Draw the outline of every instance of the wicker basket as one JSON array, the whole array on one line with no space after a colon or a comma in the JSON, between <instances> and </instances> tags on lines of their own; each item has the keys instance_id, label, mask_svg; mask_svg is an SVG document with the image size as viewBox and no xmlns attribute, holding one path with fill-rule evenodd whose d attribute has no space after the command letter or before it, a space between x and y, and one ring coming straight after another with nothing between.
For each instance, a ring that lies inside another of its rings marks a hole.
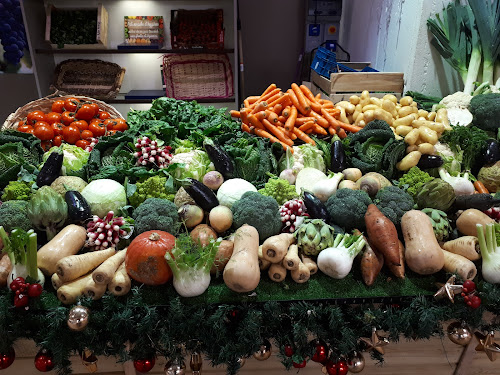
<instances>
[{"instance_id":1,"label":"wicker basket","mask_svg":"<svg viewBox=\"0 0 500 375\"><path fill-rule=\"evenodd\" d=\"M83 101L89 101L97 103L100 108L110 113L112 118L124 118L114 107L104 102L85 96L75 96L73 95L61 96L60 93L55 93L50 96L32 101L19 108L13 113L8 116L0 129L1 131L9 129L17 129L19 121L24 120L31 111L38 110L46 112L50 112L51 110L52 103L58 100L64 100L71 97L75 97Z\"/></svg>"},{"instance_id":2,"label":"wicker basket","mask_svg":"<svg viewBox=\"0 0 500 375\"><path fill-rule=\"evenodd\" d=\"M203 99L228 98L234 96L233 77L230 61L226 54L197 54L195 55L172 54L163 56L163 72L166 89L166 96L184 100Z\"/></svg>"},{"instance_id":3,"label":"wicker basket","mask_svg":"<svg viewBox=\"0 0 500 375\"><path fill-rule=\"evenodd\" d=\"M51 88L68 94L88 96L103 100L115 98L120 90L125 73L125 69L114 63L98 60L70 59L59 63L56 68L54 82Z\"/></svg>"}]
</instances>

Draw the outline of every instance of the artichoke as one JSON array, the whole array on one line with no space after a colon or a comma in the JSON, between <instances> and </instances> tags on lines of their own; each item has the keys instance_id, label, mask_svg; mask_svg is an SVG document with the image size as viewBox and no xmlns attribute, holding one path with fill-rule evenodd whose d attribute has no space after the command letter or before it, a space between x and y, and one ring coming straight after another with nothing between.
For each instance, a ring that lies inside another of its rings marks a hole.
<instances>
[{"instance_id":1,"label":"artichoke","mask_svg":"<svg viewBox=\"0 0 500 375\"><path fill-rule=\"evenodd\" d=\"M306 255L315 256L325 249L332 246L335 238L335 229L320 219L306 219L298 228L294 233L294 235L297 240L297 244L300 250Z\"/></svg>"},{"instance_id":2,"label":"artichoke","mask_svg":"<svg viewBox=\"0 0 500 375\"><path fill-rule=\"evenodd\" d=\"M27 213L28 217L34 226L39 230L46 231L49 242L57 233L57 229L63 226L67 218L68 212L67 204L62 196L49 186L44 186L37 190L33 195L27 206Z\"/></svg>"},{"instance_id":3,"label":"artichoke","mask_svg":"<svg viewBox=\"0 0 500 375\"><path fill-rule=\"evenodd\" d=\"M497 161L496 163L490 166L485 166L481 168L478 174L477 179L482 182L489 192L493 193L500 191L500 161Z\"/></svg>"},{"instance_id":4,"label":"artichoke","mask_svg":"<svg viewBox=\"0 0 500 375\"><path fill-rule=\"evenodd\" d=\"M439 178L436 178L425 183L415 197L415 201L419 209L428 208L432 208L443 211L447 211L451 207L455 200L455 193L453 188L450 184Z\"/></svg>"},{"instance_id":5,"label":"artichoke","mask_svg":"<svg viewBox=\"0 0 500 375\"><path fill-rule=\"evenodd\" d=\"M445 241L451 233L452 229L451 225L446 213L440 210L430 208L426 208L421 211L425 213L431 220L434 232L437 240L441 242Z\"/></svg>"}]
</instances>

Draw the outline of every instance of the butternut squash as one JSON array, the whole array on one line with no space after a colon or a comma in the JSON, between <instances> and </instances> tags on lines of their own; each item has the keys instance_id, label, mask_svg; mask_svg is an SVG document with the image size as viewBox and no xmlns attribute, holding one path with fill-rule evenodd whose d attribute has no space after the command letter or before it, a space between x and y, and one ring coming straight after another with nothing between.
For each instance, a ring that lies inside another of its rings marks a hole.
<instances>
[{"instance_id":1,"label":"butternut squash","mask_svg":"<svg viewBox=\"0 0 500 375\"><path fill-rule=\"evenodd\" d=\"M480 224L485 225L490 223L494 223L495 221L487 215L479 210L475 209L467 209L460 215L456 221L456 226L459 231L463 234L467 236L477 236L477 231L476 224Z\"/></svg>"},{"instance_id":2,"label":"butternut squash","mask_svg":"<svg viewBox=\"0 0 500 375\"><path fill-rule=\"evenodd\" d=\"M70 224L62 229L56 236L45 245L38 250L37 257L38 267L46 276L50 276L56 272L56 264L64 257L77 254L84 245L87 237L87 232L85 228L74 224Z\"/></svg>"},{"instance_id":3,"label":"butternut squash","mask_svg":"<svg viewBox=\"0 0 500 375\"><path fill-rule=\"evenodd\" d=\"M252 291L258 286L260 279L260 272L258 255L259 245L259 235L257 231L254 227L245 224L235 232L233 252L223 272L223 279L228 288L236 292L242 293Z\"/></svg>"},{"instance_id":4,"label":"butternut squash","mask_svg":"<svg viewBox=\"0 0 500 375\"><path fill-rule=\"evenodd\" d=\"M435 236L430 218L424 212L417 210L410 210L403 215L401 222L401 226L404 238L405 246L405 259L408 266L412 271L422 275L427 275L435 273L441 270L444 265L444 254Z\"/></svg>"}]
</instances>

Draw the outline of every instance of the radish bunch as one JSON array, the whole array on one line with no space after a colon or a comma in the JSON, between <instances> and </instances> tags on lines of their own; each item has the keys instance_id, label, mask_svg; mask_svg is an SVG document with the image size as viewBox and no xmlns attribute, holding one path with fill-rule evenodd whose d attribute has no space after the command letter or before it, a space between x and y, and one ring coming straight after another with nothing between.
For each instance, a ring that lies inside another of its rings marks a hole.
<instances>
[{"instance_id":1,"label":"radish bunch","mask_svg":"<svg viewBox=\"0 0 500 375\"><path fill-rule=\"evenodd\" d=\"M304 202L300 199L293 199L286 202L281 206L279 211L283 225L282 232L288 232L293 233L302 222L304 221L305 217L310 217L306 212L306 208Z\"/></svg>"},{"instance_id":2,"label":"radish bunch","mask_svg":"<svg viewBox=\"0 0 500 375\"><path fill-rule=\"evenodd\" d=\"M500 222L500 207L493 207L485 211L485 212L488 216L492 218L498 222Z\"/></svg>"},{"instance_id":3,"label":"radish bunch","mask_svg":"<svg viewBox=\"0 0 500 375\"><path fill-rule=\"evenodd\" d=\"M87 240L85 246L91 248L92 251L101 250L116 246L120 239L130 233L130 231L124 230L129 228L127 225L125 228L126 220L122 217L114 217L114 212L110 210L104 219L99 218L97 215L94 215L92 220L87 225Z\"/></svg>"},{"instance_id":4,"label":"radish bunch","mask_svg":"<svg viewBox=\"0 0 500 375\"><path fill-rule=\"evenodd\" d=\"M159 146L157 141L144 136L144 137L138 139L135 145L137 151L133 154L137 159L137 166L154 166L160 169L167 167L170 162L172 158L172 148L169 146Z\"/></svg>"}]
</instances>

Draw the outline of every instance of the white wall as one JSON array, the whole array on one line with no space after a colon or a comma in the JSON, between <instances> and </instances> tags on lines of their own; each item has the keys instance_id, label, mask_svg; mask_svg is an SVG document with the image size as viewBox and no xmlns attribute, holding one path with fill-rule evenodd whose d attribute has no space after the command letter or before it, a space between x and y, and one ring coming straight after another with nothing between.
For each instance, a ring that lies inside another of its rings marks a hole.
<instances>
[{"instance_id":1,"label":"white wall","mask_svg":"<svg viewBox=\"0 0 500 375\"><path fill-rule=\"evenodd\" d=\"M431 35L427 30L426 22L429 16L439 13L450 0L343 0L343 7L339 43L351 53L351 61L370 61L377 70L388 72L405 72L405 90L413 90L432 95L447 95L463 88L459 75L441 57L430 44Z\"/></svg>"}]
</instances>

